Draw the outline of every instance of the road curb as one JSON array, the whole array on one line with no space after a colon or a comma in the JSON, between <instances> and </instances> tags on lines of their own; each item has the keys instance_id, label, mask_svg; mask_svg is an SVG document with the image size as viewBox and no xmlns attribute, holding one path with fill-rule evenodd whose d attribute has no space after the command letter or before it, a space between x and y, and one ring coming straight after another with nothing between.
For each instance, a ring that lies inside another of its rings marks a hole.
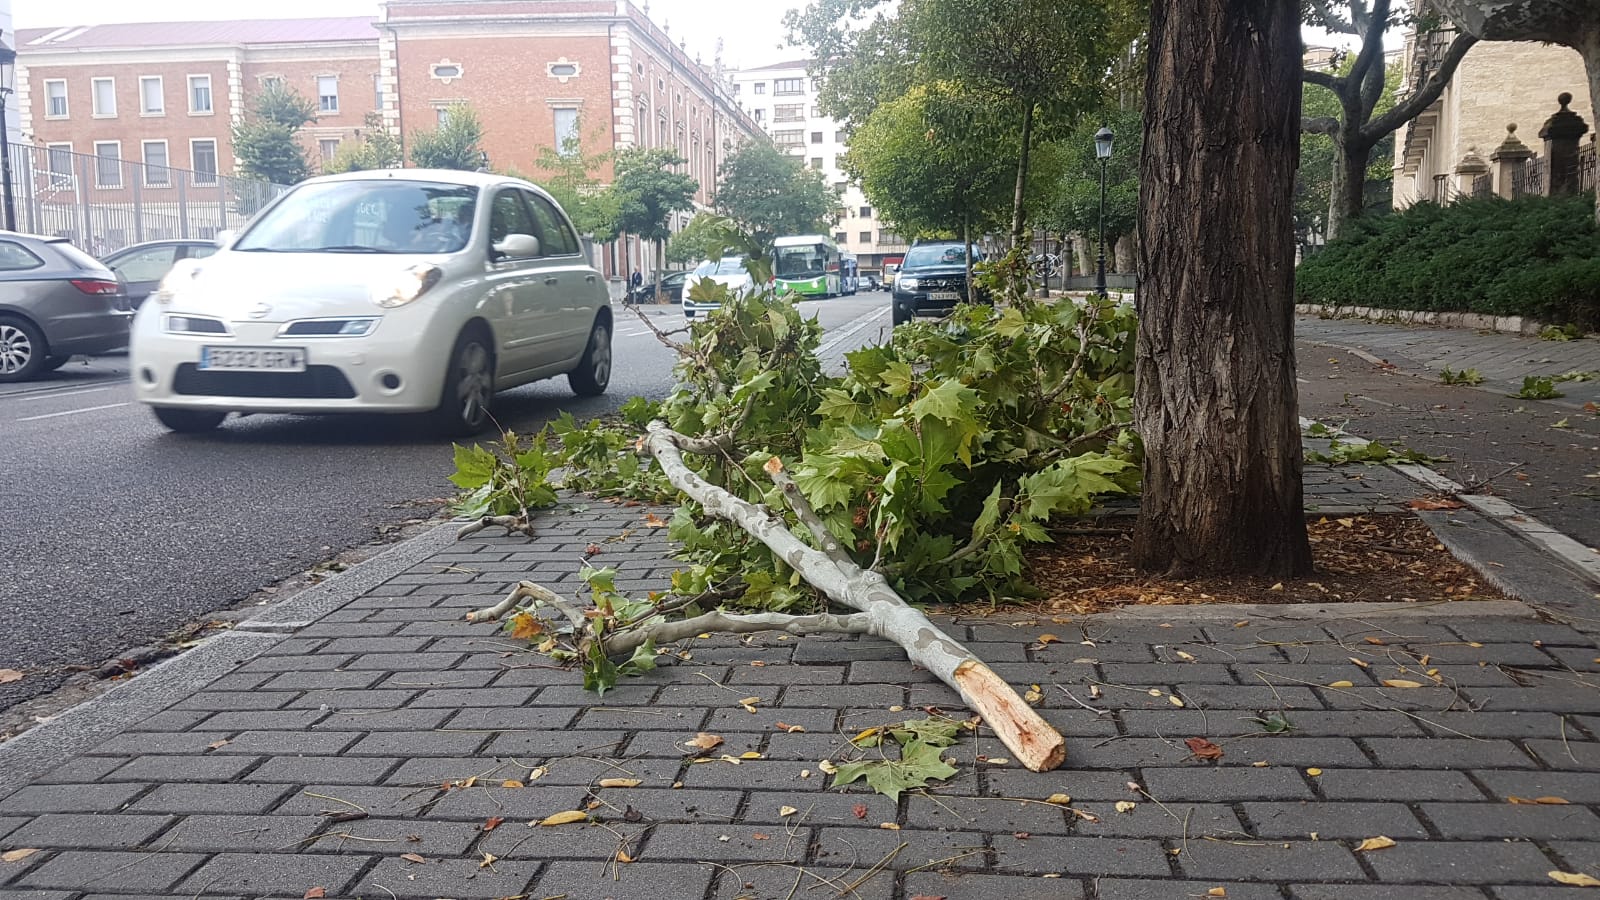
<instances>
[{"instance_id":1,"label":"road curb","mask_svg":"<svg viewBox=\"0 0 1600 900\"><path fill-rule=\"evenodd\" d=\"M1366 350L1346 344L1309 337L1296 337L1298 341L1310 346L1333 350L1354 356L1373 365L1411 377L1428 380L1438 384L1438 373L1424 370L1399 366L1391 361L1377 356ZM1505 399L1520 399L1515 392L1521 387L1515 383L1493 380L1485 380L1479 384L1464 384L1460 386ZM1535 401L1579 412L1585 411L1584 405L1562 397L1557 397Z\"/></svg>"},{"instance_id":2,"label":"road curb","mask_svg":"<svg viewBox=\"0 0 1600 900\"><path fill-rule=\"evenodd\" d=\"M1084 617L1081 621L1085 625L1125 623L1129 621L1194 622L1232 622L1266 619L1334 621L1341 620L1358 621L1369 618L1471 617L1476 618L1533 617L1534 611L1528 604L1514 600L1462 600L1436 603L1364 602L1312 604L1232 604L1156 606L1152 605L1126 606Z\"/></svg>"}]
</instances>

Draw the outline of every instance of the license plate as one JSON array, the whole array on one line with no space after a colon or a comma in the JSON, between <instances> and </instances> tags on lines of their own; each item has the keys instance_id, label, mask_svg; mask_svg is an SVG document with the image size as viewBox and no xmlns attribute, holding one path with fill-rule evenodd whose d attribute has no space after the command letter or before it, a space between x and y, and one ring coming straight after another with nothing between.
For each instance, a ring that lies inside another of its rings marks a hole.
<instances>
[{"instance_id":1,"label":"license plate","mask_svg":"<svg viewBox=\"0 0 1600 900\"><path fill-rule=\"evenodd\" d=\"M216 371L220 370L247 371L304 372L306 368L306 350L301 348L243 347L217 347L207 346L202 348L199 370Z\"/></svg>"},{"instance_id":2,"label":"license plate","mask_svg":"<svg viewBox=\"0 0 1600 900\"><path fill-rule=\"evenodd\" d=\"M930 294L930 299L936 301L947 301L956 302L961 299L961 295L957 292L946 291L944 292L934 292Z\"/></svg>"}]
</instances>

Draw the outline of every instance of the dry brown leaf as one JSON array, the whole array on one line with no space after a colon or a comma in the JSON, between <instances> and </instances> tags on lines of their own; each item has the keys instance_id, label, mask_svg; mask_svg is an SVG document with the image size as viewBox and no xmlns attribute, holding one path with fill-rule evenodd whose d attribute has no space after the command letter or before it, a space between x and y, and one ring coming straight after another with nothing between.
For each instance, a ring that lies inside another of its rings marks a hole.
<instances>
[{"instance_id":1,"label":"dry brown leaf","mask_svg":"<svg viewBox=\"0 0 1600 900\"><path fill-rule=\"evenodd\" d=\"M831 775L835 774L838 770L837 766L830 760L826 760L819 761L818 768L826 774Z\"/></svg>"},{"instance_id":2,"label":"dry brown leaf","mask_svg":"<svg viewBox=\"0 0 1600 900\"><path fill-rule=\"evenodd\" d=\"M406 853L398 857L403 860L417 864L425 864L428 860L419 854L413 853Z\"/></svg>"},{"instance_id":3,"label":"dry brown leaf","mask_svg":"<svg viewBox=\"0 0 1600 900\"><path fill-rule=\"evenodd\" d=\"M1340 680L1328 684L1327 687L1339 689L1350 688L1354 688L1354 683L1348 680Z\"/></svg>"},{"instance_id":4,"label":"dry brown leaf","mask_svg":"<svg viewBox=\"0 0 1600 900\"><path fill-rule=\"evenodd\" d=\"M303 900L319 900L326 897L326 889L322 887L311 887L303 895Z\"/></svg>"},{"instance_id":5,"label":"dry brown leaf","mask_svg":"<svg viewBox=\"0 0 1600 900\"><path fill-rule=\"evenodd\" d=\"M693 739L684 742L684 745L705 751L709 751L719 746L724 743L724 739L717 735L701 732Z\"/></svg>"},{"instance_id":6,"label":"dry brown leaf","mask_svg":"<svg viewBox=\"0 0 1600 900\"><path fill-rule=\"evenodd\" d=\"M481 830L485 832L489 832L494 830L504 823L504 817L492 817L485 822Z\"/></svg>"},{"instance_id":7,"label":"dry brown leaf","mask_svg":"<svg viewBox=\"0 0 1600 900\"><path fill-rule=\"evenodd\" d=\"M1600 887L1600 880L1587 874L1573 873L1556 870L1553 870L1547 873L1550 878L1560 883L1571 886Z\"/></svg>"},{"instance_id":8,"label":"dry brown leaf","mask_svg":"<svg viewBox=\"0 0 1600 900\"><path fill-rule=\"evenodd\" d=\"M798 811L795 807L789 806L783 806L778 810L780 817L786 818L794 815L798 813Z\"/></svg>"},{"instance_id":9,"label":"dry brown leaf","mask_svg":"<svg viewBox=\"0 0 1600 900\"><path fill-rule=\"evenodd\" d=\"M760 697L752 696L738 701L738 704L748 712L755 715L757 712L756 704L764 701Z\"/></svg>"},{"instance_id":10,"label":"dry brown leaf","mask_svg":"<svg viewBox=\"0 0 1600 900\"><path fill-rule=\"evenodd\" d=\"M544 624L538 617L526 612L515 614L511 621L511 638L519 640L530 640L544 634Z\"/></svg>"},{"instance_id":11,"label":"dry brown leaf","mask_svg":"<svg viewBox=\"0 0 1600 900\"><path fill-rule=\"evenodd\" d=\"M473 787L478 779L477 776L473 776L466 779L461 785L461 789L469 789Z\"/></svg>"},{"instance_id":12,"label":"dry brown leaf","mask_svg":"<svg viewBox=\"0 0 1600 900\"><path fill-rule=\"evenodd\" d=\"M1024 693L1024 701L1030 704L1036 704L1040 702L1044 699L1044 695L1040 690L1031 689Z\"/></svg>"},{"instance_id":13,"label":"dry brown leaf","mask_svg":"<svg viewBox=\"0 0 1600 900\"><path fill-rule=\"evenodd\" d=\"M1036 644L1047 645L1051 643L1062 643L1061 639L1056 635L1051 633L1041 634L1036 640Z\"/></svg>"},{"instance_id":14,"label":"dry brown leaf","mask_svg":"<svg viewBox=\"0 0 1600 900\"><path fill-rule=\"evenodd\" d=\"M1119 801L1115 803L1115 810L1119 813L1128 813L1132 811L1136 808L1137 804L1131 801Z\"/></svg>"},{"instance_id":15,"label":"dry brown leaf","mask_svg":"<svg viewBox=\"0 0 1600 900\"><path fill-rule=\"evenodd\" d=\"M642 784L642 780L635 778L606 778L599 781L598 786L604 788L629 788L636 787Z\"/></svg>"},{"instance_id":16,"label":"dry brown leaf","mask_svg":"<svg viewBox=\"0 0 1600 900\"><path fill-rule=\"evenodd\" d=\"M788 733L803 733L807 730L803 726L797 725L790 725L784 722L780 721L775 723L775 728Z\"/></svg>"},{"instance_id":17,"label":"dry brown leaf","mask_svg":"<svg viewBox=\"0 0 1600 900\"><path fill-rule=\"evenodd\" d=\"M553 814L539 821L537 825L548 827L587 821L589 815L583 810L572 810Z\"/></svg>"},{"instance_id":18,"label":"dry brown leaf","mask_svg":"<svg viewBox=\"0 0 1600 900\"><path fill-rule=\"evenodd\" d=\"M1051 804L1064 806L1068 805L1072 802L1072 798L1068 795L1063 793L1055 793L1046 798L1046 802Z\"/></svg>"},{"instance_id":19,"label":"dry brown leaf","mask_svg":"<svg viewBox=\"0 0 1600 900\"><path fill-rule=\"evenodd\" d=\"M1415 681L1404 679L1385 679L1381 682L1385 686L1400 689L1413 689L1420 688L1424 685Z\"/></svg>"},{"instance_id":20,"label":"dry brown leaf","mask_svg":"<svg viewBox=\"0 0 1600 900\"><path fill-rule=\"evenodd\" d=\"M502 787L506 789L520 789L526 786L524 782L517 780L507 780L502 783Z\"/></svg>"},{"instance_id":21,"label":"dry brown leaf","mask_svg":"<svg viewBox=\"0 0 1600 900\"><path fill-rule=\"evenodd\" d=\"M1349 661L1361 668L1366 669L1370 667L1369 663L1361 659L1353 657L1348 657Z\"/></svg>"},{"instance_id":22,"label":"dry brown leaf","mask_svg":"<svg viewBox=\"0 0 1600 900\"><path fill-rule=\"evenodd\" d=\"M1192 662L1196 660L1195 656L1184 651L1178 650L1180 651L1175 651L1175 655L1180 659L1187 662Z\"/></svg>"},{"instance_id":23,"label":"dry brown leaf","mask_svg":"<svg viewBox=\"0 0 1600 900\"><path fill-rule=\"evenodd\" d=\"M1396 841L1386 836L1379 836L1368 838L1364 840L1355 848L1355 852L1367 852L1390 848L1396 846Z\"/></svg>"},{"instance_id":24,"label":"dry brown leaf","mask_svg":"<svg viewBox=\"0 0 1600 900\"><path fill-rule=\"evenodd\" d=\"M219 740L207 745L208 750L217 750L231 743L231 741L226 739L221 739Z\"/></svg>"},{"instance_id":25,"label":"dry brown leaf","mask_svg":"<svg viewBox=\"0 0 1600 900\"><path fill-rule=\"evenodd\" d=\"M1462 509L1465 505L1457 500L1434 498L1418 498L1409 501L1407 505L1410 509L1427 511L1450 510Z\"/></svg>"},{"instance_id":26,"label":"dry brown leaf","mask_svg":"<svg viewBox=\"0 0 1600 900\"><path fill-rule=\"evenodd\" d=\"M1318 777L1324 773L1322 769L1315 767L1306 769L1306 774L1311 777Z\"/></svg>"},{"instance_id":27,"label":"dry brown leaf","mask_svg":"<svg viewBox=\"0 0 1600 900\"><path fill-rule=\"evenodd\" d=\"M1227 893L1225 887L1218 886L1208 890L1206 896L1211 897L1226 897Z\"/></svg>"},{"instance_id":28,"label":"dry brown leaf","mask_svg":"<svg viewBox=\"0 0 1600 900\"><path fill-rule=\"evenodd\" d=\"M0 669L0 684L10 683L18 681L25 677L23 672L13 669L8 668L6 669Z\"/></svg>"},{"instance_id":29,"label":"dry brown leaf","mask_svg":"<svg viewBox=\"0 0 1600 900\"><path fill-rule=\"evenodd\" d=\"M644 519L645 525L650 528L663 528L668 526L667 520L654 513L647 513Z\"/></svg>"},{"instance_id":30,"label":"dry brown leaf","mask_svg":"<svg viewBox=\"0 0 1600 900\"><path fill-rule=\"evenodd\" d=\"M1386 642L1381 639L1374 637L1365 637L1364 641L1369 644L1379 646L1386 646Z\"/></svg>"},{"instance_id":31,"label":"dry brown leaf","mask_svg":"<svg viewBox=\"0 0 1600 900\"><path fill-rule=\"evenodd\" d=\"M1507 797L1507 802L1512 804L1529 805L1567 805L1571 802L1561 797L1553 796L1546 796L1530 799L1512 795Z\"/></svg>"},{"instance_id":32,"label":"dry brown leaf","mask_svg":"<svg viewBox=\"0 0 1600 900\"><path fill-rule=\"evenodd\" d=\"M1192 737L1185 740L1185 744L1196 759L1205 760L1216 760L1223 757L1224 753L1222 748L1204 737Z\"/></svg>"},{"instance_id":33,"label":"dry brown leaf","mask_svg":"<svg viewBox=\"0 0 1600 900\"><path fill-rule=\"evenodd\" d=\"M1185 707L1185 702L1180 698L1174 695L1169 695L1168 698L1170 704L1177 707Z\"/></svg>"},{"instance_id":34,"label":"dry brown leaf","mask_svg":"<svg viewBox=\"0 0 1600 900\"><path fill-rule=\"evenodd\" d=\"M878 827L883 830L896 831L901 830L901 826L892 822L882 822Z\"/></svg>"},{"instance_id":35,"label":"dry brown leaf","mask_svg":"<svg viewBox=\"0 0 1600 900\"><path fill-rule=\"evenodd\" d=\"M616 858L617 862L626 864L631 863L635 860L629 855L625 849L620 849L617 851Z\"/></svg>"},{"instance_id":36,"label":"dry brown leaf","mask_svg":"<svg viewBox=\"0 0 1600 900\"><path fill-rule=\"evenodd\" d=\"M19 848L0 853L0 862L10 863L19 861L39 852L39 848Z\"/></svg>"},{"instance_id":37,"label":"dry brown leaf","mask_svg":"<svg viewBox=\"0 0 1600 900\"><path fill-rule=\"evenodd\" d=\"M479 863L478 868L483 869L491 867L493 863L497 861L500 858L484 851L483 858Z\"/></svg>"}]
</instances>

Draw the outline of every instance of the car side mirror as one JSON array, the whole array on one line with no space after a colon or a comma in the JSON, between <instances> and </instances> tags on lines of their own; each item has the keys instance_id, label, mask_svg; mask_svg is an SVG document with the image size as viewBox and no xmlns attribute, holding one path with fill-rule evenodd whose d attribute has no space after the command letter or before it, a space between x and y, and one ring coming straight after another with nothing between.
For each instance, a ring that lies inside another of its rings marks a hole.
<instances>
[{"instance_id":1,"label":"car side mirror","mask_svg":"<svg viewBox=\"0 0 1600 900\"><path fill-rule=\"evenodd\" d=\"M508 235L499 243L494 245L494 249L499 258L522 259L538 257L540 253L540 243L537 237L525 234L514 233Z\"/></svg>"},{"instance_id":2,"label":"car side mirror","mask_svg":"<svg viewBox=\"0 0 1600 900\"><path fill-rule=\"evenodd\" d=\"M217 233L214 239L215 243L219 248L224 249L228 248L234 241L237 236L237 231L232 229L223 229Z\"/></svg>"}]
</instances>

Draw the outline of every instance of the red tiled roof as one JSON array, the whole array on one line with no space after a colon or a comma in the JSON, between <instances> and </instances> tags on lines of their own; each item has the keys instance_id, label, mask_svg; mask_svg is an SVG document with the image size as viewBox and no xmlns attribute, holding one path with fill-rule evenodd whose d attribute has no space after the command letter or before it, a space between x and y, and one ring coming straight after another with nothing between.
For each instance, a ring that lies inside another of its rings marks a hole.
<instances>
[{"instance_id":1,"label":"red tiled roof","mask_svg":"<svg viewBox=\"0 0 1600 900\"><path fill-rule=\"evenodd\" d=\"M378 39L373 16L332 18L134 23L23 29L17 31L17 51L24 54L31 50L80 49L104 49L138 47L336 42Z\"/></svg>"}]
</instances>

